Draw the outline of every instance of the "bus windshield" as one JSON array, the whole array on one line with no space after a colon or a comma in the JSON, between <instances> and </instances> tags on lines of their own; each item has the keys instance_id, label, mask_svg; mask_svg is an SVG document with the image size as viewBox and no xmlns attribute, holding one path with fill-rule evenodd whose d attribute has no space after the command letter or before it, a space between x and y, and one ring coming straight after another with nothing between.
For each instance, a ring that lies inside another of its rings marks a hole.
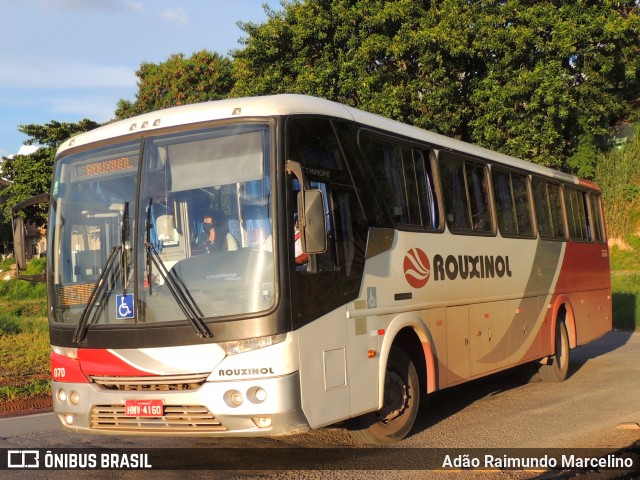
<instances>
[{"instance_id":1,"label":"bus windshield","mask_svg":"<svg viewBox=\"0 0 640 480\"><path fill-rule=\"evenodd\" d=\"M113 325L185 321L197 316L195 324L255 313L271 308L275 302L275 276L273 264L269 129L266 124L244 123L197 130L187 130L99 148L63 157L56 165L51 214L50 284L53 289L52 310L55 323L78 324Z\"/></svg>"}]
</instances>

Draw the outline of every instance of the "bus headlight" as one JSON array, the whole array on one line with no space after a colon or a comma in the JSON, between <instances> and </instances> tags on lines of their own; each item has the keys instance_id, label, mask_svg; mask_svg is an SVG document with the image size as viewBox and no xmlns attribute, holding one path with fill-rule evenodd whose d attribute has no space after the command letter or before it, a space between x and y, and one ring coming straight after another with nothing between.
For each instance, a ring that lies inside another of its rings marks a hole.
<instances>
[{"instance_id":1,"label":"bus headlight","mask_svg":"<svg viewBox=\"0 0 640 480\"><path fill-rule=\"evenodd\" d=\"M78 359L77 348L60 347L56 346L51 346L52 351L57 354L71 359Z\"/></svg>"},{"instance_id":2,"label":"bus headlight","mask_svg":"<svg viewBox=\"0 0 640 480\"><path fill-rule=\"evenodd\" d=\"M244 399L242 393L236 390L228 390L224 395L224 399L228 406L233 407L238 407L243 403Z\"/></svg>"},{"instance_id":3,"label":"bus headlight","mask_svg":"<svg viewBox=\"0 0 640 480\"><path fill-rule=\"evenodd\" d=\"M286 334L281 334L279 335L273 335L226 342L222 342L218 344L225 351L226 355L233 355L247 352L267 347L281 342L286 339Z\"/></svg>"},{"instance_id":4,"label":"bus headlight","mask_svg":"<svg viewBox=\"0 0 640 480\"><path fill-rule=\"evenodd\" d=\"M257 427L260 428L268 428L272 425L272 421L270 417L253 417L252 420Z\"/></svg>"},{"instance_id":5,"label":"bus headlight","mask_svg":"<svg viewBox=\"0 0 640 480\"><path fill-rule=\"evenodd\" d=\"M261 387L251 387L247 392L247 397L252 403L257 404L261 403L265 401L267 397L267 393L265 389Z\"/></svg>"},{"instance_id":6,"label":"bus headlight","mask_svg":"<svg viewBox=\"0 0 640 480\"><path fill-rule=\"evenodd\" d=\"M64 402L67 400L67 396L66 392L62 389L59 389L57 393L57 397L60 402Z\"/></svg>"}]
</instances>

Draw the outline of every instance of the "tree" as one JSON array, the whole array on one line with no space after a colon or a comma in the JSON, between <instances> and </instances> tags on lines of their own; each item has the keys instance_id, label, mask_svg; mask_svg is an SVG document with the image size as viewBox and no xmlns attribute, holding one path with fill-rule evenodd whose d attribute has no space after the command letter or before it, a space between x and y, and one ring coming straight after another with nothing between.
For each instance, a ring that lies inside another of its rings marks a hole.
<instances>
[{"instance_id":1,"label":"tree","mask_svg":"<svg viewBox=\"0 0 640 480\"><path fill-rule=\"evenodd\" d=\"M203 50L187 58L182 54L171 55L167 61L157 64L144 62L136 73L138 80L138 91L134 102L123 99L119 101L115 114L118 119L122 119L163 108L217 99L226 98L232 87L232 61L215 53Z\"/></svg>"},{"instance_id":2,"label":"tree","mask_svg":"<svg viewBox=\"0 0 640 480\"><path fill-rule=\"evenodd\" d=\"M602 148L612 125L627 114L627 102L639 96L640 53L637 39L640 33L640 19L635 1L548 0L540 2L528 0L392 0L295 0L283 3L283 11L266 10L268 18L264 24L242 23L244 49L234 52L234 96L288 92L318 95L532 161L592 176L598 150Z\"/></svg>"},{"instance_id":3,"label":"tree","mask_svg":"<svg viewBox=\"0 0 640 480\"><path fill-rule=\"evenodd\" d=\"M77 123L64 123L56 121L52 121L44 125L29 124L20 126L18 130L30 137L24 144L29 145L35 145L39 147L35 152L25 155L16 155L8 157L3 157L2 170L2 176L13 183L4 189L3 194L7 198L4 208L5 218L10 218L11 208L18 203L35 195L46 192L50 189L56 150L63 142L72 136L97 128L99 124L88 119L84 119ZM27 220L39 226L46 222L46 208L33 207L26 210Z\"/></svg>"}]
</instances>

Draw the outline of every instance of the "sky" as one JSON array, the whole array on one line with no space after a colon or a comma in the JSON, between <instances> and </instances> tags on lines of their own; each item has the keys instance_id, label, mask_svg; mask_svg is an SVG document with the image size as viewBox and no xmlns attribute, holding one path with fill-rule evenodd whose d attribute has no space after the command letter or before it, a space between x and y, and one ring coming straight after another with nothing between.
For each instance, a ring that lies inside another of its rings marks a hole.
<instances>
[{"instance_id":1,"label":"sky","mask_svg":"<svg viewBox=\"0 0 640 480\"><path fill-rule=\"evenodd\" d=\"M242 48L238 40L246 34L237 26L238 21L262 23L268 18L262 6L265 2L274 10L281 10L280 0L0 0L0 157L18 153L27 137L17 130L20 125L45 124L51 121L76 122L84 118L102 122L112 119L119 99L134 100L137 88L135 72L143 62L161 63L174 53L191 54L204 49L230 56L232 50Z\"/></svg>"}]
</instances>

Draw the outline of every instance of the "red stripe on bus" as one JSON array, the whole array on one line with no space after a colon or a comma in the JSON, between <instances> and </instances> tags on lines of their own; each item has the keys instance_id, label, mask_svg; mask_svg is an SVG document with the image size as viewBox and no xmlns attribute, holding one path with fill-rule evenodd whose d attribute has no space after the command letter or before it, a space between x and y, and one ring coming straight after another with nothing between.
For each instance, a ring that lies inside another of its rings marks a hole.
<instances>
[{"instance_id":1,"label":"red stripe on bus","mask_svg":"<svg viewBox=\"0 0 640 480\"><path fill-rule=\"evenodd\" d=\"M557 293L587 291L609 288L609 258L602 255L600 252L608 247L605 245L590 243L567 242L555 291Z\"/></svg>"},{"instance_id":2,"label":"red stripe on bus","mask_svg":"<svg viewBox=\"0 0 640 480\"><path fill-rule=\"evenodd\" d=\"M100 349L78 349L78 355L81 367L85 374L90 375L121 376L153 376L158 375L137 368L115 355L108 350Z\"/></svg>"}]
</instances>

